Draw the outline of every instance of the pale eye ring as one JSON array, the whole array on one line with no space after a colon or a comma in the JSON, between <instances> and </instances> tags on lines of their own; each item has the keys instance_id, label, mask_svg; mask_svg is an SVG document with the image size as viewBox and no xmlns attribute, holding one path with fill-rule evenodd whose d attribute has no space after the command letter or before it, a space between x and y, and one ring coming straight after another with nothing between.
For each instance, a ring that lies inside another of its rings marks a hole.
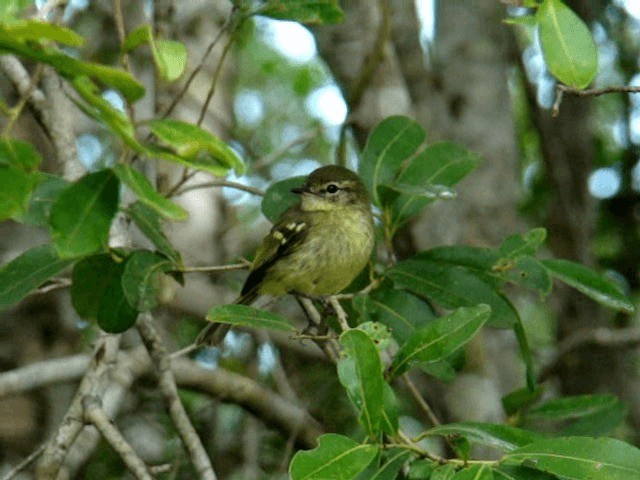
<instances>
[{"instance_id":1,"label":"pale eye ring","mask_svg":"<svg viewBox=\"0 0 640 480\"><path fill-rule=\"evenodd\" d=\"M329 184L326 189L327 192L331 194L332 194L336 193L339 189L337 185L333 184Z\"/></svg>"}]
</instances>

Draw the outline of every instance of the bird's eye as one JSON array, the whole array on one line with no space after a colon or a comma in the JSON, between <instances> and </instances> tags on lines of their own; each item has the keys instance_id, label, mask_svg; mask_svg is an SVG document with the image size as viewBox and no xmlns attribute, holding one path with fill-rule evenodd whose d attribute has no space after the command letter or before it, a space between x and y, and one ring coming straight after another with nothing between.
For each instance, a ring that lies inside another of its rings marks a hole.
<instances>
[{"instance_id":1,"label":"bird's eye","mask_svg":"<svg viewBox=\"0 0 640 480\"><path fill-rule=\"evenodd\" d=\"M326 191L331 194L336 193L339 189L337 185L333 184L329 184L326 188Z\"/></svg>"}]
</instances>

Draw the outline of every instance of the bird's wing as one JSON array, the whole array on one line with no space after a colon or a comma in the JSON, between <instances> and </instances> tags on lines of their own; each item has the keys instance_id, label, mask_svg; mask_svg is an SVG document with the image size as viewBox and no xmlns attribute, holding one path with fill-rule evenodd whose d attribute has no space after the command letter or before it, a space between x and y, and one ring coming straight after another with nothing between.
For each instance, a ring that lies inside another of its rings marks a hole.
<instances>
[{"instance_id":1,"label":"bird's wing","mask_svg":"<svg viewBox=\"0 0 640 480\"><path fill-rule=\"evenodd\" d=\"M250 273L246 280L241 292L239 303L249 303L244 298L253 300L258 293L257 289L274 263L287 256L293 251L294 247L304 241L308 231L308 223L297 204L286 211L263 240L256 253Z\"/></svg>"}]
</instances>

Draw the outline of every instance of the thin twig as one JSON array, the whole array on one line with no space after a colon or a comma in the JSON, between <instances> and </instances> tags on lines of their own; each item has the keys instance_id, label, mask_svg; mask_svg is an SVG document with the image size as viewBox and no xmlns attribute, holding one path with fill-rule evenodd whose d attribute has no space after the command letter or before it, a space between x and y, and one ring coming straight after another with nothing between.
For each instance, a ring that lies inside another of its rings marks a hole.
<instances>
[{"instance_id":1,"label":"thin twig","mask_svg":"<svg viewBox=\"0 0 640 480\"><path fill-rule=\"evenodd\" d=\"M279 148L267 154L253 162L253 170L256 171L264 167L269 165L284 155L292 148L299 145L305 144L317 137L322 131L322 127L318 127L302 133L301 135Z\"/></svg>"},{"instance_id":2,"label":"thin twig","mask_svg":"<svg viewBox=\"0 0 640 480\"><path fill-rule=\"evenodd\" d=\"M228 187L247 192L257 196L264 196L265 192L264 190L239 183L222 179L217 179L215 180L194 185L190 185L180 189L182 185L179 183L175 186L167 193L167 197L178 196L192 190L217 187Z\"/></svg>"},{"instance_id":3,"label":"thin twig","mask_svg":"<svg viewBox=\"0 0 640 480\"><path fill-rule=\"evenodd\" d=\"M42 294L50 292L55 290L62 289L70 287L72 283L71 279L67 278L52 278L48 284L37 289L31 293L31 295L38 294Z\"/></svg>"},{"instance_id":4,"label":"thin twig","mask_svg":"<svg viewBox=\"0 0 640 480\"><path fill-rule=\"evenodd\" d=\"M339 301L336 297L332 295L332 296L328 297L328 302L332 307L336 314L337 319L340 326L343 331L346 331L350 329L347 319L347 315L341 305Z\"/></svg>"},{"instance_id":5,"label":"thin twig","mask_svg":"<svg viewBox=\"0 0 640 480\"><path fill-rule=\"evenodd\" d=\"M385 46L388 43L391 32L391 14L390 9L386 0L379 0L379 7L382 13L382 18L377 31L375 41L370 53L367 56L364 63L361 68L359 73L352 86L348 101L351 111L355 111L362 100L364 94L372 79L375 72L384 59Z\"/></svg>"},{"instance_id":6,"label":"thin twig","mask_svg":"<svg viewBox=\"0 0 640 480\"><path fill-rule=\"evenodd\" d=\"M47 445L43 443L18 464L12 468L3 476L1 480L11 480L22 471L26 469L30 464L42 454L46 446Z\"/></svg>"},{"instance_id":7,"label":"thin twig","mask_svg":"<svg viewBox=\"0 0 640 480\"><path fill-rule=\"evenodd\" d=\"M322 317L316 308L311 299L298 295L294 296L298 302L310 321L314 323L317 328L323 325ZM330 338L327 340L319 340L316 338L311 338L322 350L325 354L333 363L337 363L339 356L337 352L338 350L337 342Z\"/></svg>"},{"instance_id":8,"label":"thin twig","mask_svg":"<svg viewBox=\"0 0 640 480\"><path fill-rule=\"evenodd\" d=\"M564 356L571 352L589 345L595 345L599 347L603 347L621 349L631 349L640 347L640 328L636 327L630 327L619 329L603 328L587 329L579 330L575 332L561 341L558 346L555 354L548 364L543 368L538 376L539 381L543 381L549 378L557 369L560 361Z\"/></svg>"},{"instance_id":9,"label":"thin twig","mask_svg":"<svg viewBox=\"0 0 640 480\"><path fill-rule=\"evenodd\" d=\"M559 113L560 107L564 94L566 94L580 97L597 96L612 93L640 93L640 86L626 86L622 85L618 86L610 86L601 88L589 89L584 89L582 90L558 83L556 86L556 97L552 109L552 116L557 117Z\"/></svg>"},{"instance_id":10,"label":"thin twig","mask_svg":"<svg viewBox=\"0 0 640 480\"><path fill-rule=\"evenodd\" d=\"M402 375L402 379L416 402L426 415L431 423L435 426L441 425L440 421L433 411L433 410L423 397L415 385L411 380L407 374Z\"/></svg>"},{"instance_id":11,"label":"thin twig","mask_svg":"<svg viewBox=\"0 0 640 480\"><path fill-rule=\"evenodd\" d=\"M234 6L229 16L214 39L211 41L197 66L194 69L189 76L181 90L174 97L172 102L167 109L162 115L162 118L166 118L171 114L173 110L182 99L188 90L195 77L202 69L209 55L215 46L220 40L226 31L235 23L238 12L237 8Z\"/></svg>"},{"instance_id":12,"label":"thin twig","mask_svg":"<svg viewBox=\"0 0 640 480\"><path fill-rule=\"evenodd\" d=\"M171 370L171 360L153 323L153 317L148 313L142 313L138 319L137 328L146 347L154 362L158 375L159 386L166 401L169 413L178 432L188 452L195 469L201 479L210 480L216 480L216 476L206 451L196 431L188 417L179 396L174 376Z\"/></svg>"},{"instance_id":13,"label":"thin twig","mask_svg":"<svg viewBox=\"0 0 640 480\"><path fill-rule=\"evenodd\" d=\"M234 36L232 32L224 48L221 56L217 63L215 71L204 103L201 109L197 124L199 126L201 125L208 110L210 102L212 98L216 88L220 75L222 71L222 67L229 51L230 51L232 45L234 40Z\"/></svg>"},{"instance_id":14,"label":"thin twig","mask_svg":"<svg viewBox=\"0 0 640 480\"><path fill-rule=\"evenodd\" d=\"M84 416L85 420L95 426L110 446L116 451L132 474L139 480L154 480L149 472L146 465L140 458L107 416L98 397L91 395L83 398L82 402L84 410Z\"/></svg>"},{"instance_id":15,"label":"thin twig","mask_svg":"<svg viewBox=\"0 0 640 480\"><path fill-rule=\"evenodd\" d=\"M374 279L371 283L361 290L357 292L352 293L336 294L331 297L340 300L345 300L352 299L356 296L361 294L366 295L368 294L379 286L382 280L380 279Z\"/></svg>"},{"instance_id":16,"label":"thin twig","mask_svg":"<svg viewBox=\"0 0 640 480\"><path fill-rule=\"evenodd\" d=\"M212 273L223 272L227 271L242 270L248 268L250 264L246 263L237 263L235 264L217 266L190 267L184 267L173 271L175 272L186 273L193 273L197 272Z\"/></svg>"},{"instance_id":17,"label":"thin twig","mask_svg":"<svg viewBox=\"0 0 640 480\"><path fill-rule=\"evenodd\" d=\"M437 455L431 453L417 445L401 430L399 428L398 433L398 437L401 439L402 443L410 447L414 451L424 457L439 463L445 463L446 461L445 459Z\"/></svg>"}]
</instances>

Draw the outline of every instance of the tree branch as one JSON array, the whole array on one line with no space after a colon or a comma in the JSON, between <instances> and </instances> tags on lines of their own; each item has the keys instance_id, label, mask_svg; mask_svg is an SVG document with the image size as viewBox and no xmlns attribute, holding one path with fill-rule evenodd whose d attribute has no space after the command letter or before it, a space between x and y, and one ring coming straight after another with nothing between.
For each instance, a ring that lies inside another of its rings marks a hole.
<instances>
[{"instance_id":1,"label":"tree branch","mask_svg":"<svg viewBox=\"0 0 640 480\"><path fill-rule=\"evenodd\" d=\"M83 398L82 404L84 409L84 419L88 422L95 426L104 438L119 455L122 459L127 467L136 478L140 480L154 480L145 464L135 452L119 431L108 418L98 397L91 395Z\"/></svg>"},{"instance_id":2,"label":"tree branch","mask_svg":"<svg viewBox=\"0 0 640 480\"><path fill-rule=\"evenodd\" d=\"M146 347L155 365L158 375L159 386L167 404L169 413L187 450L199 477L206 480L216 480L216 476L206 451L187 415L178 395L177 385L171 369L171 360L153 324L153 317L148 313L143 313L138 317L137 328Z\"/></svg>"}]
</instances>

